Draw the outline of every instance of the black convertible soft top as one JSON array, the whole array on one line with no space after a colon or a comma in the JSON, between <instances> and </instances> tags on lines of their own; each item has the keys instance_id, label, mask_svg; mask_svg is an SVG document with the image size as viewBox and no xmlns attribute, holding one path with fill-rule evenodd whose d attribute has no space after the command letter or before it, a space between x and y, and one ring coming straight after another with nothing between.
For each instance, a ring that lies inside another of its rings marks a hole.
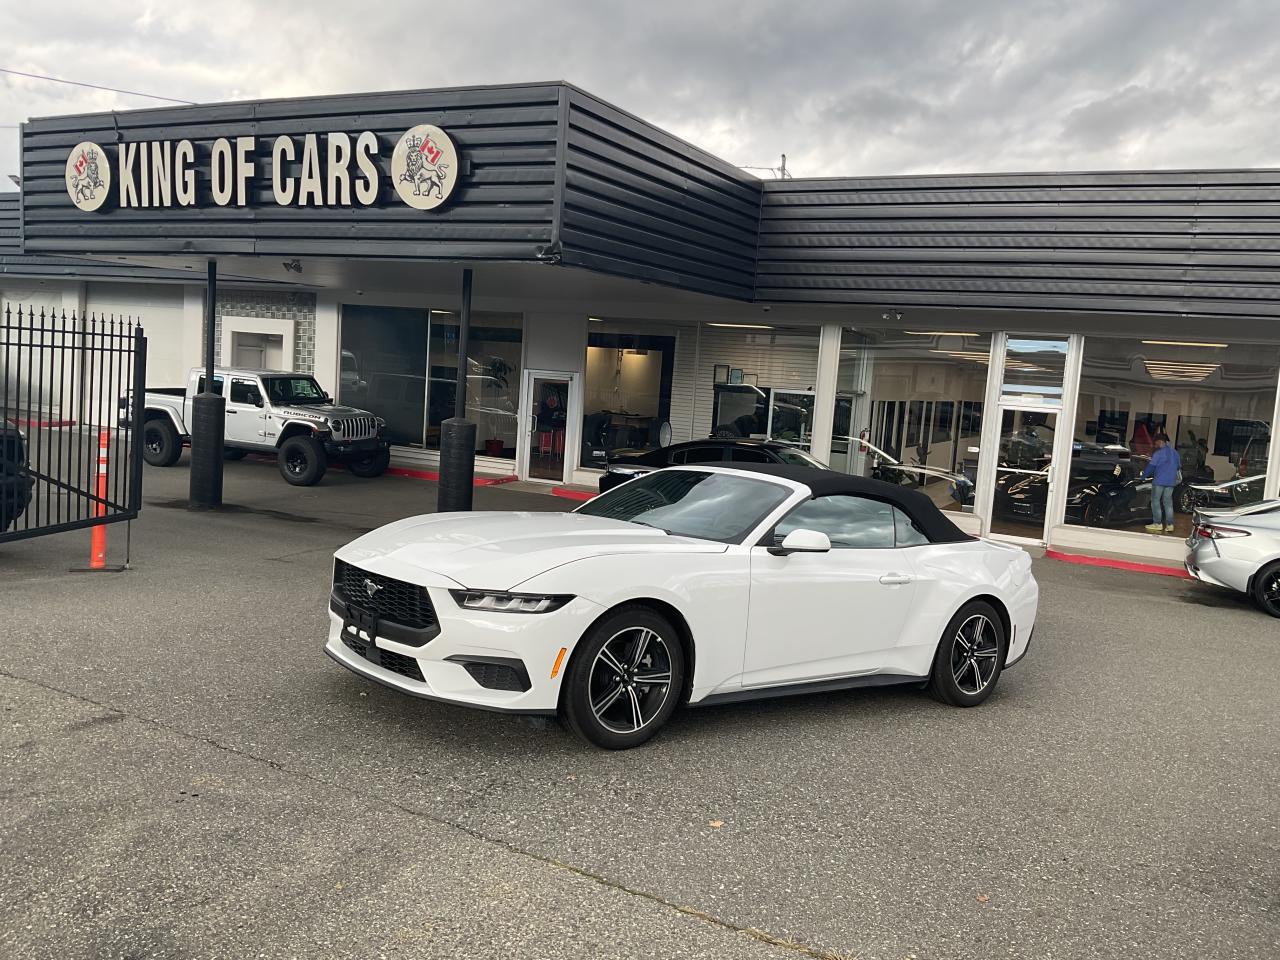
<instances>
[{"instance_id":1,"label":"black convertible soft top","mask_svg":"<svg viewBox=\"0 0 1280 960\"><path fill-rule=\"evenodd\" d=\"M900 508L911 518L930 541L936 543L964 542L976 539L957 528L927 495L900 485L831 471L793 465L734 463L729 469L738 470L786 479L807 486L816 497L840 494L860 496L889 503Z\"/></svg>"}]
</instances>

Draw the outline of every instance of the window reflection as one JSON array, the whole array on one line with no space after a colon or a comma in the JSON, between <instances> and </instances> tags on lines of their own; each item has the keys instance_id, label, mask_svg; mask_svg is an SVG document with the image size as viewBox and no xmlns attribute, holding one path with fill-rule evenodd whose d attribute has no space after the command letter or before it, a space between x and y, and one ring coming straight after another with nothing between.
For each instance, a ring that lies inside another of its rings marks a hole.
<instances>
[{"instance_id":1,"label":"window reflection","mask_svg":"<svg viewBox=\"0 0 1280 960\"><path fill-rule=\"evenodd\" d=\"M618 453L637 454L655 449L670 441L672 388L677 337L644 332L646 324L631 325L620 321L592 322L588 335L584 394L582 446L579 463L584 466L604 466L608 457Z\"/></svg>"}]
</instances>

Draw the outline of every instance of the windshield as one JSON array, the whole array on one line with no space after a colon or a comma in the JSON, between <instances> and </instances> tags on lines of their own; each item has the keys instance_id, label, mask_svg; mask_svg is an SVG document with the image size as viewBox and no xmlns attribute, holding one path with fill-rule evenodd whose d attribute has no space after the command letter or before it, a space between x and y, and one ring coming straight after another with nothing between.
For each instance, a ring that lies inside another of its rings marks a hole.
<instances>
[{"instance_id":1,"label":"windshield","mask_svg":"<svg viewBox=\"0 0 1280 960\"><path fill-rule=\"evenodd\" d=\"M620 520L658 528L672 534L727 543L739 543L788 497L790 489L772 482L725 474L682 470L664 470L635 479L604 494L578 509L577 513Z\"/></svg>"},{"instance_id":2,"label":"windshield","mask_svg":"<svg viewBox=\"0 0 1280 960\"><path fill-rule=\"evenodd\" d=\"M312 377L298 376L264 377L263 381L269 399L272 404L306 404L327 403L328 399L316 381Z\"/></svg>"},{"instance_id":3,"label":"windshield","mask_svg":"<svg viewBox=\"0 0 1280 960\"><path fill-rule=\"evenodd\" d=\"M782 462L786 464L816 468L826 470L827 466L806 452L796 448L784 448L776 448L775 452Z\"/></svg>"}]
</instances>

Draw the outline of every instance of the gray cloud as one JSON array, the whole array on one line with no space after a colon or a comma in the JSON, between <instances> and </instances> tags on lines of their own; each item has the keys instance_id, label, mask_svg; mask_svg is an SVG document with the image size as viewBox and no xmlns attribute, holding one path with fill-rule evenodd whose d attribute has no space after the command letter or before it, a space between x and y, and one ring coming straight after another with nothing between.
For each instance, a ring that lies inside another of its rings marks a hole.
<instances>
[{"instance_id":1,"label":"gray cloud","mask_svg":"<svg viewBox=\"0 0 1280 960\"><path fill-rule=\"evenodd\" d=\"M1280 6L1248 0L1129 0L1125 3L916 0L782 4L757 0L625 3L614 0L491 2L433 6L389 1L354 5L325 0L299 5L233 2L218 4L98 2L8 6L0 13L1 65L200 101L551 79L569 80L735 163L773 166L784 151L796 176L1012 170L1280 165L1280 137L1273 119L1280 104ZM0 126L36 116L151 105L147 100L0 76ZM17 130L0 128L0 173L17 169Z\"/></svg>"}]
</instances>

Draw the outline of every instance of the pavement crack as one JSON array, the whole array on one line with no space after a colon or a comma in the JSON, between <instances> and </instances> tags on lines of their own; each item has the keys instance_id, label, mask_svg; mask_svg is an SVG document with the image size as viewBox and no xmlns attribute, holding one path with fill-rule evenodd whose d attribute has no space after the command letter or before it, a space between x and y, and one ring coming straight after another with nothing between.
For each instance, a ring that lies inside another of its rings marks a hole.
<instances>
[{"instance_id":1,"label":"pavement crack","mask_svg":"<svg viewBox=\"0 0 1280 960\"><path fill-rule=\"evenodd\" d=\"M360 790L345 784L333 782L209 737L191 733L156 719L135 714L72 691L0 668L0 677L36 687L105 711L106 715L78 721L69 728L76 730L129 720L185 740L201 744L240 758L264 765L281 774L339 792L367 803L372 802L408 815L460 833L482 843L593 882L604 888L643 900L734 934L745 936L763 944L817 960L857 960L854 956L823 949L798 941L777 937L762 929L739 924L706 912L668 900L656 894L629 886L592 871L537 852L413 806L381 795Z\"/></svg>"}]
</instances>

